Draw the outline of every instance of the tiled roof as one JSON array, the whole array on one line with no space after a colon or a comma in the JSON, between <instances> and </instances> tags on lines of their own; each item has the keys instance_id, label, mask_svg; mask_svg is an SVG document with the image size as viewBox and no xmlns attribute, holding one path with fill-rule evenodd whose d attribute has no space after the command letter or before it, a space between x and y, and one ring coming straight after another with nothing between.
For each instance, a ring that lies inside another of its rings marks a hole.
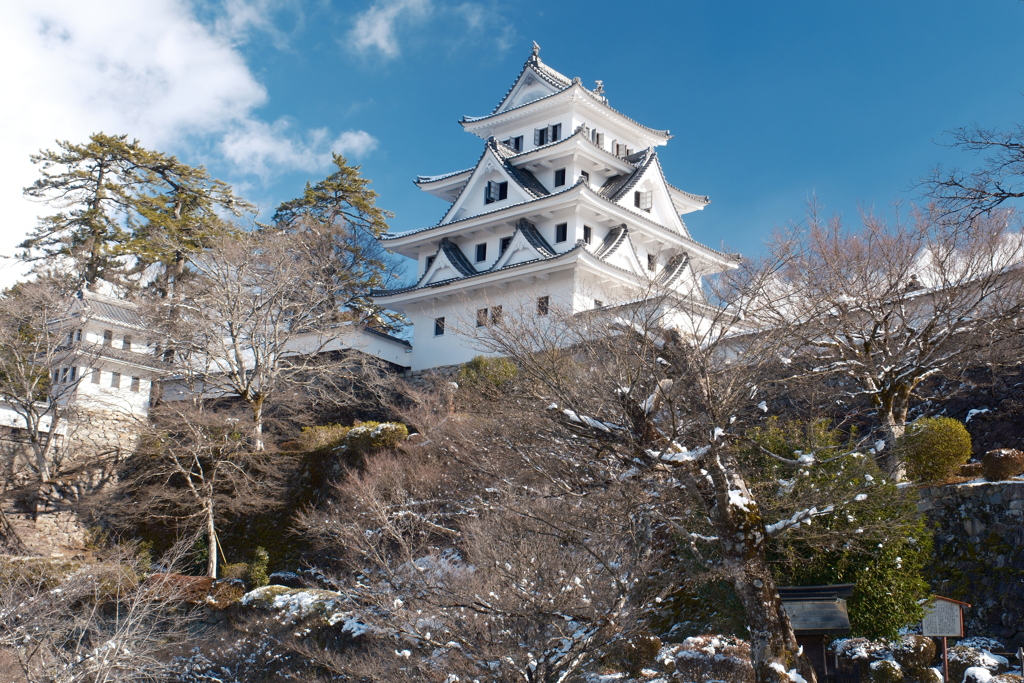
<instances>
[{"instance_id":1,"label":"tiled roof","mask_svg":"<svg viewBox=\"0 0 1024 683\"><path fill-rule=\"evenodd\" d=\"M461 278L453 278L446 280L421 286L419 284L402 288L390 290L371 290L370 297L385 297L404 293L419 289L425 289L432 288L449 284L453 282L460 282L466 279L495 273L543 261L556 260L564 257L581 249L584 245L578 244L565 252L544 258L530 260L504 266L500 269L483 271Z\"/></svg>"},{"instance_id":2,"label":"tiled roof","mask_svg":"<svg viewBox=\"0 0 1024 683\"><path fill-rule=\"evenodd\" d=\"M690 198L699 203L707 205L711 203L710 197L705 195L703 196L688 192L666 182L666 184L672 189Z\"/></svg>"},{"instance_id":3,"label":"tiled roof","mask_svg":"<svg viewBox=\"0 0 1024 683\"><path fill-rule=\"evenodd\" d=\"M134 304L115 300L82 290L76 295L80 302L79 312L94 320L110 322L115 325L127 326L139 329L147 329Z\"/></svg>"},{"instance_id":4,"label":"tiled roof","mask_svg":"<svg viewBox=\"0 0 1024 683\"><path fill-rule=\"evenodd\" d=\"M596 257L603 259L612 254L627 240L628 230L626 224L621 224L609 230L601 245L594 253Z\"/></svg>"},{"instance_id":5,"label":"tiled roof","mask_svg":"<svg viewBox=\"0 0 1024 683\"><path fill-rule=\"evenodd\" d=\"M536 178L530 170L517 168L508 161L518 154L515 150L497 141L492 137L487 142L498 158L503 162L503 166L507 174L515 180L522 188L535 197L545 196L551 193Z\"/></svg>"},{"instance_id":6,"label":"tiled roof","mask_svg":"<svg viewBox=\"0 0 1024 683\"><path fill-rule=\"evenodd\" d=\"M655 129L640 123L611 107L603 97L593 93L579 83L574 81L572 85L578 85L580 90L597 103L606 108L614 114L642 129L669 140L673 137L668 130ZM496 110L490 114L482 116L472 116L464 115L459 122L463 124L475 123L511 112L519 110L560 95L570 88L565 88L551 94L499 112Z\"/></svg>"},{"instance_id":7,"label":"tiled roof","mask_svg":"<svg viewBox=\"0 0 1024 683\"><path fill-rule=\"evenodd\" d=\"M398 239L443 227L448 227L479 218L483 216L532 203L544 198L533 198L505 206L498 207L492 211L456 220L449 223L434 225L394 235L386 235L379 239L383 241ZM726 253L700 243L687 234L682 235L653 221L650 215L639 213L619 204L614 204L615 208L626 212L647 223L652 223L664 230L680 237L709 252L730 260L739 260L740 254ZM551 193L551 197L569 192L582 185L596 197L604 201L609 200L580 179L574 184L558 192Z\"/></svg>"},{"instance_id":8,"label":"tiled roof","mask_svg":"<svg viewBox=\"0 0 1024 683\"><path fill-rule=\"evenodd\" d=\"M419 175L414 182L417 184L423 184L435 182L465 173L473 170L473 167L472 167L458 171L434 176L427 176Z\"/></svg>"},{"instance_id":9,"label":"tiled roof","mask_svg":"<svg viewBox=\"0 0 1024 683\"><path fill-rule=\"evenodd\" d=\"M571 81L563 75L552 69L543 63L537 55L532 55L527 60L509 88L499 101L491 115L498 113L498 110L507 99L524 74L528 69L532 69L536 75L561 91L565 89L571 85ZM488 118L487 117L464 117L464 120Z\"/></svg>"},{"instance_id":10,"label":"tiled roof","mask_svg":"<svg viewBox=\"0 0 1024 683\"><path fill-rule=\"evenodd\" d=\"M112 346L85 342L76 342L63 348L70 354L74 354L80 357L100 359L101 358L112 359L152 369L164 368L168 365L150 353L140 353Z\"/></svg>"},{"instance_id":11,"label":"tiled roof","mask_svg":"<svg viewBox=\"0 0 1024 683\"><path fill-rule=\"evenodd\" d=\"M552 257L558 254L547 242L537 229L533 223L523 217L518 222L516 227L523 235L526 240L545 257Z\"/></svg>"},{"instance_id":12,"label":"tiled roof","mask_svg":"<svg viewBox=\"0 0 1024 683\"><path fill-rule=\"evenodd\" d=\"M460 248L453 242L449 238L445 237L440 242L439 251L444 253L448 259L452 264L464 277L476 274L478 272L472 265L462 252Z\"/></svg>"},{"instance_id":13,"label":"tiled roof","mask_svg":"<svg viewBox=\"0 0 1024 683\"><path fill-rule=\"evenodd\" d=\"M629 175L623 183L619 185L613 194L606 197L611 201L616 201L630 191L638 182L648 167L656 157L656 153L650 148L638 152L624 158L638 167L636 171Z\"/></svg>"},{"instance_id":14,"label":"tiled roof","mask_svg":"<svg viewBox=\"0 0 1024 683\"><path fill-rule=\"evenodd\" d=\"M676 255L671 258L662 272L659 277L659 283L663 286L671 286L675 284L685 269L689 262L689 255L684 252Z\"/></svg>"}]
</instances>

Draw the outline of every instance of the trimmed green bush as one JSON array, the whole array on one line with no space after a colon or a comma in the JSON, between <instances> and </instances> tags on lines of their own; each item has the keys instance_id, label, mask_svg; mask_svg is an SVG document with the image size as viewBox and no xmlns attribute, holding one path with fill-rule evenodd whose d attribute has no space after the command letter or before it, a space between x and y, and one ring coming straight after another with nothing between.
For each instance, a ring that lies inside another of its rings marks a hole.
<instances>
[{"instance_id":1,"label":"trimmed green bush","mask_svg":"<svg viewBox=\"0 0 1024 683\"><path fill-rule=\"evenodd\" d=\"M301 431L298 441L301 450L308 451L336 450L346 454L361 454L376 450L394 447L408 438L408 429L404 424L393 422L380 422L368 421L349 427L335 424L322 426L304 427Z\"/></svg>"},{"instance_id":2,"label":"trimmed green bush","mask_svg":"<svg viewBox=\"0 0 1024 683\"><path fill-rule=\"evenodd\" d=\"M254 553L252 562L249 563L247 580L249 585L256 588L264 586L269 583L268 565L269 565L269 556L266 550L262 547L257 547Z\"/></svg>"},{"instance_id":3,"label":"trimmed green bush","mask_svg":"<svg viewBox=\"0 0 1024 683\"><path fill-rule=\"evenodd\" d=\"M500 388L512 381L519 375L518 367L509 359L502 357L486 357L481 355L475 357L460 367L458 378L458 384L474 386L481 389L495 389Z\"/></svg>"},{"instance_id":4,"label":"trimmed green bush","mask_svg":"<svg viewBox=\"0 0 1024 683\"><path fill-rule=\"evenodd\" d=\"M910 479L923 482L944 480L956 474L962 464L966 463L972 454L971 437L962 423L955 419L944 417L922 418L909 425L900 445L902 449L907 468L907 474Z\"/></svg>"}]
</instances>

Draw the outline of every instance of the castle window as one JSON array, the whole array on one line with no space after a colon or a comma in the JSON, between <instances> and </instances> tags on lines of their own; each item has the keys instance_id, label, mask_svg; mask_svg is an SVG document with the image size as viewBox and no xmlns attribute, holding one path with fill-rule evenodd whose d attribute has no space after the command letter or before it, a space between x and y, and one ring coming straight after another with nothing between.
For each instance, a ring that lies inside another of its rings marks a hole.
<instances>
[{"instance_id":1,"label":"castle window","mask_svg":"<svg viewBox=\"0 0 1024 683\"><path fill-rule=\"evenodd\" d=\"M591 141L596 145L603 148L604 142L604 134L599 132L596 130L591 130Z\"/></svg>"},{"instance_id":2,"label":"castle window","mask_svg":"<svg viewBox=\"0 0 1024 683\"><path fill-rule=\"evenodd\" d=\"M555 169L554 176L554 187L560 187L565 185L566 177L566 169Z\"/></svg>"},{"instance_id":3,"label":"castle window","mask_svg":"<svg viewBox=\"0 0 1024 683\"><path fill-rule=\"evenodd\" d=\"M488 308L477 309L476 316L476 327L485 327L488 323Z\"/></svg>"},{"instance_id":4,"label":"castle window","mask_svg":"<svg viewBox=\"0 0 1024 683\"><path fill-rule=\"evenodd\" d=\"M116 372L112 372L111 375L111 385L110 383L111 388L119 389L120 387L121 374Z\"/></svg>"},{"instance_id":5,"label":"castle window","mask_svg":"<svg viewBox=\"0 0 1024 683\"><path fill-rule=\"evenodd\" d=\"M587 184L589 185L590 179L590 174L586 171L582 171L581 170L580 175Z\"/></svg>"},{"instance_id":6,"label":"castle window","mask_svg":"<svg viewBox=\"0 0 1024 683\"><path fill-rule=\"evenodd\" d=\"M481 262L486 260L487 256L487 243L476 245L476 262Z\"/></svg>"},{"instance_id":7,"label":"castle window","mask_svg":"<svg viewBox=\"0 0 1024 683\"><path fill-rule=\"evenodd\" d=\"M652 254L647 254L647 269L650 271L656 271L657 259L656 255Z\"/></svg>"},{"instance_id":8,"label":"castle window","mask_svg":"<svg viewBox=\"0 0 1024 683\"><path fill-rule=\"evenodd\" d=\"M128 335L124 335L122 343L122 348L125 350L131 350L132 338Z\"/></svg>"},{"instance_id":9,"label":"castle window","mask_svg":"<svg viewBox=\"0 0 1024 683\"><path fill-rule=\"evenodd\" d=\"M509 247L512 241L512 237L504 237L506 238L501 238L500 243L500 255L505 253Z\"/></svg>"},{"instance_id":10,"label":"castle window","mask_svg":"<svg viewBox=\"0 0 1024 683\"><path fill-rule=\"evenodd\" d=\"M549 296L542 296L537 298L537 316L544 316L548 315L549 311Z\"/></svg>"},{"instance_id":11,"label":"castle window","mask_svg":"<svg viewBox=\"0 0 1024 683\"><path fill-rule=\"evenodd\" d=\"M555 124L550 127L550 140L553 142L559 140L561 137L561 124Z\"/></svg>"},{"instance_id":12,"label":"castle window","mask_svg":"<svg viewBox=\"0 0 1024 683\"><path fill-rule=\"evenodd\" d=\"M131 379L130 390L133 392L140 392L140 378L132 377Z\"/></svg>"},{"instance_id":13,"label":"castle window","mask_svg":"<svg viewBox=\"0 0 1024 683\"><path fill-rule=\"evenodd\" d=\"M499 182L495 181L488 181L485 190L485 204L487 204L506 199L508 191L508 182L506 181Z\"/></svg>"},{"instance_id":14,"label":"castle window","mask_svg":"<svg viewBox=\"0 0 1024 683\"><path fill-rule=\"evenodd\" d=\"M648 212L651 212L652 202L652 191L634 191L634 206Z\"/></svg>"},{"instance_id":15,"label":"castle window","mask_svg":"<svg viewBox=\"0 0 1024 683\"><path fill-rule=\"evenodd\" d=\"M584 230L583 239L584 243L591 244L592 240L592 230L590 226L584 226Z\"/></svg>"},{"instance_id":16,"label":"castle window","mask_svg":"<svg viewBox=\"0 0 1024 683\"><path fill-rule=\"evenodd\" d=\"M546 145L548 141L549 130L546 126L545 128L535 129L534 140L535 146L541 146Z\"/></svg>"},{"instance_id":17,"label":"castle window","mask_svg":"<svg viewBox=\"0 0 1024 683\"><path fill-rule=\"evenodd\" d=\"M504 141L502 143L518 152L523 152L523 136L518 136L516 137L512 137Z\"/></svg>"},{"instance_id":18,"label":"castle window","mask_svg":"<svg viewBox=\"0 0 1024 683\"><path fill-rule=\"evenodd\" d=\"M502 306L498 305L491 308L491 324L500 324L502 321Z\"/></svg>"},{"instance_id":19,"label":"castle window","mask_svg":"<svg viewBox=\"0 0 1024 683\"><path fill-rule=\"evenodd\" d=\"M101 370L93 368L91 372L91 383L95 384L99 384L101 380Z\"/></svg>"},{"instance_id":20,"label":"castle window","mask_svg":"<svg viewBox=\"0 0 1024 683\"><path fill-rule=\"evenodd\" d=\"M103 330L103 346L112 346L113 340L113 330Z\"/></svg>"},{"instance_id":21,"label":"castle window","mask_svg":"<svg viewBox=\"0 0 1024 683\"><path fill-rule=\"evenodd\" d=\"M555 231L555 243L564 242L567 240L567 223L556 224Z\"/></svg>"},{"instance_id":22,"label":"castle window","mask_svg":"<svg viewBox=\"0 0 1024 683\"><path fill-rule=\"evenodd\" d=\"M435 318L434 323L434 336L443 336L445 332L445 317L441 317Z\"/></svg>"},{"instance_id":23,"label":"castle window","mask_svg":"<svg viewBox=\"0 0 1024 683\"><path fill-rule=\"evenodd\" d=\"M425 272L430 269L435 259L435 255L431 255L426 258L425 265Z\"/></svg>"}]
</instances>

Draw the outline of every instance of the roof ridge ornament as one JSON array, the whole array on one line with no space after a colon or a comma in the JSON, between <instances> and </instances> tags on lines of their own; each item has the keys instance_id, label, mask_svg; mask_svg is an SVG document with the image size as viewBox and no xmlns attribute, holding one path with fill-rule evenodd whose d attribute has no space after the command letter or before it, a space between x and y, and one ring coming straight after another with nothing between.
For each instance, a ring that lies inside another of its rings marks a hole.
<instances>
[{"instance_id":1,"label":"roof ridge ornament","mask_svg":"<svg viewBox=\"0 0 1024 683\"><path fill-rule=\"evenodd\" d=\"M540 60L539 54L541 49L539 45L536 41L532 41L532 47L530 61L533 63L538 63Z\"/></svg>"},{"instance_id":2,"label":"roof ridge ornament","mask_svg":"<svg viewBox=\"0 0 1024 683\"><path fill-rule=\"evenodd\" d=\"M604 95L604 87L603 80L597 79L599 80L595 80L595 88L593 92L598 95Z\"/></svg>"}]
</instances>

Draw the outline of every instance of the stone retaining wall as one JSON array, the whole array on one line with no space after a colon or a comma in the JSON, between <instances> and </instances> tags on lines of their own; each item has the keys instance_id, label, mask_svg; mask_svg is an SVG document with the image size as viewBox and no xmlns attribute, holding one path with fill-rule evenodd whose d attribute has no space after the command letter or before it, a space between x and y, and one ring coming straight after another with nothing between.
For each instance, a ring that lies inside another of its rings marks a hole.
<instances>
[{"instance_id":1,"label":"stone retaining wall","mask_svg":"<svg viewBox=\"0 0 1024 683\"><path fill-rule=\"evenodd\" d=\"M926 515L935 532L934 564L929 578L936 593L973 604L965 614L966 635L980 635L996 638L1012 649L1024 646L1024 480L999 482L978 481L941 487L922 488L919 507Z\"/></svg>"}]
</instances>

